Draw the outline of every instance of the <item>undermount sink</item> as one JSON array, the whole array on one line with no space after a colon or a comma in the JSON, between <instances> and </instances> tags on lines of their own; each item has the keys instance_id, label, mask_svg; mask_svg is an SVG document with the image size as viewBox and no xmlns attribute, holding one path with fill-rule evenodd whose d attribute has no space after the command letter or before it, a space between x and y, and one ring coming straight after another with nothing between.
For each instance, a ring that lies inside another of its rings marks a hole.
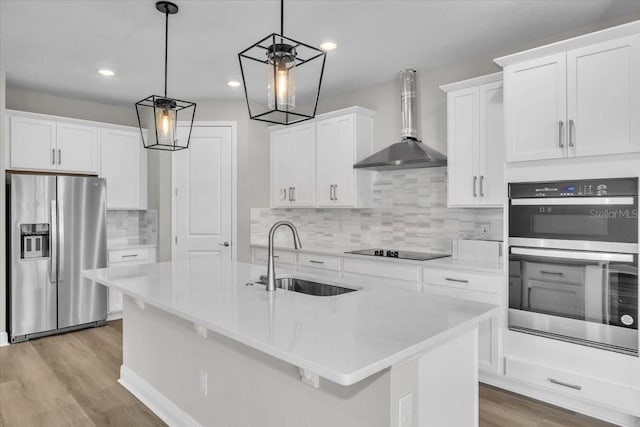
<instances>
[{"instance_id":1,"label":"undermount sink","mask_svg":"<svg viewBox=\"0 0 640 427\"><path fill-rule=\"evenodd\" d=\"M283 277L281 278L276 278L276 287L278 288L315 296L334 296L356 291L359 289L348 288L317 282L299 278L291 277ZM261 276L258 283L266 285L267 281L266 276Z\"/></svg>"}]
</instances>

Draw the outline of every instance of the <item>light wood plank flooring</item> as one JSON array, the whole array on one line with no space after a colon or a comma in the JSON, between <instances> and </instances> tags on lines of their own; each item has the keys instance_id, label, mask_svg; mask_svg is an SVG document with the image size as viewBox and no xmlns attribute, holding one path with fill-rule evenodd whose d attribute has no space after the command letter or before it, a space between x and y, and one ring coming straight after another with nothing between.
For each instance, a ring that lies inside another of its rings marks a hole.
<instances>
[{"instance_id":1,"label":"light wood plank flooring","mask_svg":"<svg viewBox=\"0 0 640 427\"><path fill-rule=\"evenodd\" d=\"M128 427L164 426L163 422L127 391L117 383L122 357L122 321L112 321L104 327L89 329L0 348L0 427L61 426L107 426ZM584 427L594 427L611 425L584 416L492 387L481 385L480 390L480 426L485 427L557 427L561 426Z\"/></svg>"}]
</instances>

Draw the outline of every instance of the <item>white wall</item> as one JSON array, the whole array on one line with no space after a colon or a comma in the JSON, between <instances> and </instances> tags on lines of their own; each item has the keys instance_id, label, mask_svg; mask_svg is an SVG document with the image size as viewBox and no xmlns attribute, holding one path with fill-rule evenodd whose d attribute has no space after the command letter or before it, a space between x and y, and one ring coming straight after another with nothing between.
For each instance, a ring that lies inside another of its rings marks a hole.
<instances>
[{"instance_id":1,"label":"white wall","mask_svg":"<svg viewBox=\"0 0 640 427\"><path fill-rule=\"evenodd\" d=\"M128 126L138 126L134 105L127 106L107 104L63 97L35 91L19 88L7 87L6 106L9 109L81 119Z\"/></svg>"}]
</instances>

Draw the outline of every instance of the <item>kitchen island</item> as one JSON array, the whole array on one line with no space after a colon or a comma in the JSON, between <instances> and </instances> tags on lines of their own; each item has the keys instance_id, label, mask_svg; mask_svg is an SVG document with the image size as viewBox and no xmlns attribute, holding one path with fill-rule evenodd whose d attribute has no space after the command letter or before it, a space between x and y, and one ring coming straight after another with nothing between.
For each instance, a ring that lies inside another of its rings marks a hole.
<instances>
[{"instance_id":1,"label":"kitchen island","mask_svg":"<svg viewBox=\"0 0 640 427\"><path fill-rule=\"evenodd\" d=\"M269 293L256 281L265 269L260 266L202 257L190 260L84 271L83 275L124 294L123 355L120 383L170 425L201 426L274 426L282 427L359 426L475 426L478 422L478 392L477 325L498 309L491 305L389 288L383 280L367 277L341 282L318 275L295 275L359 290L335 296L314 296L281 289Z\"/></svg>"}]
</instances>

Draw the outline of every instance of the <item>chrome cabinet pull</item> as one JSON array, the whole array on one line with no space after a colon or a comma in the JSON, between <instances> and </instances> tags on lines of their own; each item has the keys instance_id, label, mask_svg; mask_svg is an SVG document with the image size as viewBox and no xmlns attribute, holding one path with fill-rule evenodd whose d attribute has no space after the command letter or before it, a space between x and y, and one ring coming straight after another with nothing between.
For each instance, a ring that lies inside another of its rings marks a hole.
<instances>
[{"instance_id":1,"label":"chrome cabinet pull","mask_svg":"<svg viewBox=\"0 0 640 427\"><path fill-rule=\"evenodd\" d=\"M473 197L477 197L476 186L477 180L477 176L474 176L473 179Z\"/></svg>"},{"instance_id":2,"label":"chrome cabinet pull","mask_svg":"<svg viewBox=\"0 0 640 427\"><path fill-rule=\"evenodd\" d=\"M122 258L134 258L138 256L138 254L132 254L128 255L123 255Z\"/></svg>"},{"instance_id":3,"label":"chrome cabinet pull","mask_svg":"<svg viewBox=\"0 0 640 427\"><path fill-rule=\"evenodd\" d=\"M334 193L334 185L332 185L334 184L330 185L330 200L335 200Z\"/></svg>"},{"instance_id":4,"label":"chrome cabinet pull","mask_svg":"<svg viewBox=\"0 0 640 427\"><path fill-rule=\"evenodd\" d=\"M569 147L574 147L575 139L575 125L573 120L569 120L569 136L568 140L569 144Z\"/></svg>"},{"instance_id":5,"label":"chrome cabinet pull","mask_svg":"<svg viewBox=\"0 0 640 427\"><path fill-rule=\"evenodd\" d=\"M310 263L319 264L324 264L324 262L322 261L313 260L309 260Z\"/></svg>"},{"instance_id":6,"label":"chrome cabinet pull","mask_svg":"<svg viewBox=\"0 0 640 427\"><path fill-rule=\"evenodd\" d=\"M289 187L288 190L288 195L289 193L288 200L288 201L292 202L293 200L293 187Z\"/></svg>"},{"instance_id":7,"label":"chrome cabinet pull","mask_svg":"<svg viewBox=\"0 0 640 427\"><path fill-rule=\"evenodd\" d=\"M565 387L577 390L582 390L582 386L571 384L560 381L553 378L548 378L548 381L553 384L559 385Z\"/></svg>"},{"instance_id":8,"label":"chrome cabinet pull","mask_svg":"<svg viewBox=\"0 0 640 427\"><path fill-rule=\"evenodd\" d=\"M549 271L541 270L540 272L543 274L554 275L563 276L564 274L563 272L557 271Z\"/></svg>"},{"instance_id":9,"label":"chrome cabinet pull","mask_svg":"<svg viewBox=\"0 0 640 427\"><path fill-rule=\"evenodd\" d=\"M61 163L61 149L58 149L58 165L62 164Z\"/></svg>"},{"instance_id":10,"label":"chrome cabinet pull","mask_svg":"<svg viewBox=\"0 0 640 427\"><path fill-rule=\"evenodd\" d=\"M564 148L563 139L564 127L564 123L563 121L559 121L559 132L558 139L559 137L558 145L559 143L559 148Z\"/></svg>"},{"instance_id":11,"label":"chrome cabinet pull","mask_svg":"<svg viewBox=\"0 0 640 427\"><path fill-rule=\"evenodd\" d=\"M479 189L480 187L479 193L480 191L480 197L484 197L483 184L484 180L484 176L481 175L480 178Z\"/></svg>"},{"instance_id":12,"label":"chrome cabinet pull","mask_svg":"<svg viewBox=\"0 0 640 427\"><path fill-rule=\"evenodd\" d=\"M458 279L446 277L445 280L447 281L463 283L469 283L469 280Z\"/></svg>"},{"instance_id":13,"label":"chrome cabinet pull","mask_svg":"<svg viewBox=\"0 0 640 427\"><path fill-rule=\"evenodd\" d=\"M293 200L295 203L296 199L296 187L292 187L293 191Z\"/></svg>"},{"instance_id":14,"label":"chrome cabinet pull","mask_svg":"<svg viewBox=\"0 0 640 427\"><path fill-rule=\"evenodd\" d=\"M334 200L337 201L338 199L337 195L337 191L338 185L336 184L334 184Z\"/></svg>"},{"instance_id":15,"label":"chrome cabinet pull","mask_svg":"<svg viewBox=\"0 0 640 427\"><path fill-rule=\"evenodd\" d=\"M52 159L52 165L55 165L55 149L51 149Z\"/></svg>"}]
</instances>

